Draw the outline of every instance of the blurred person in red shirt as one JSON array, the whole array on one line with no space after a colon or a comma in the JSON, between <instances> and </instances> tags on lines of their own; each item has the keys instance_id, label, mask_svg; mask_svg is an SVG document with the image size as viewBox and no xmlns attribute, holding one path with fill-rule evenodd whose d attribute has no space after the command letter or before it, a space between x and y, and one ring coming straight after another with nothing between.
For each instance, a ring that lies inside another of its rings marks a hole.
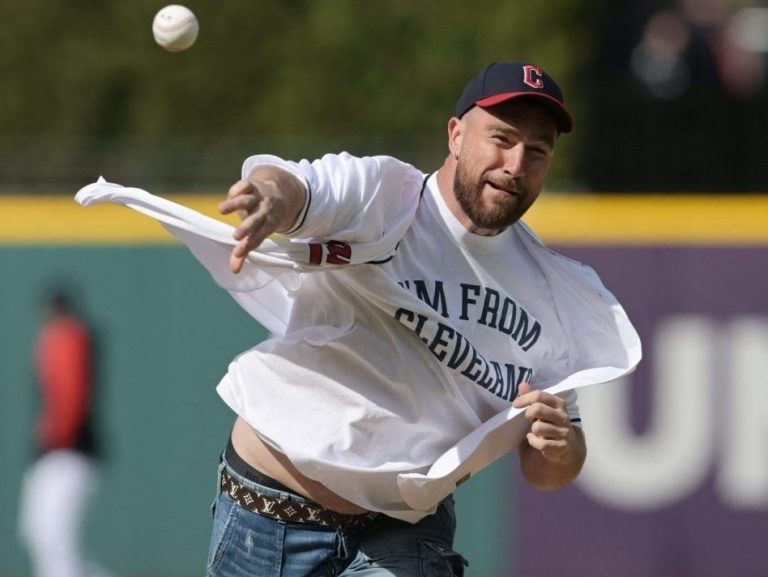
<instances>
[{"instance_id":1,"label":"blurred person in red shirt","mask_svg":"<svg viewBox=\"0 0 768 577\"><path fill-rule=\"evenodd\" d=\"M40 402L35 435L36 459L25 476L21 496L19 527L20 539L30 554L34 577L85 577L107 574L104 570L83 558L81 547L82 524L89 500L98 480L100 454L94 425L95 345L93 334L84 319L74 312L70 295L64 289L55 289L46 297L46 311L40 327L34 349L33 364Z\"/></svg>"}]
</instances>

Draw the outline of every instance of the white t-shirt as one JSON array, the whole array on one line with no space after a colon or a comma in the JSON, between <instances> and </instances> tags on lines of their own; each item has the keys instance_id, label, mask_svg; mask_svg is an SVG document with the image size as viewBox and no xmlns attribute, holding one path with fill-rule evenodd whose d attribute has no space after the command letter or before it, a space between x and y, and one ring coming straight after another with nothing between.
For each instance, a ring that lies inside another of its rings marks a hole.
<instances>
[{"instance_id":1,"label":"white t-shirt","mask_svg":"<svg viewBox=\"0 0 768 577\"><path fill-rule=\"evenodd\" d=\"M543 274L525 247L523 226L514 226L498 236L484 237L468 232L452 215L442 199L433 175L423 187L426 175L392 158L358 158L330 155L312 163L279 163L306 181L312 196L304 224L293 233L293 238L365 242L381 234L389 220L407 219L418 205L413 221L392 257L384 262L304 275L300 288L291 294L293 313L283 335L262 343L236 358L218 389L224 401L274 447L286 454L300 471L362 507L388 512L403 509L395 483L398 473L424 469L453 444L511 403L521 380L543 389L573 372L568 347ZM245 161L244 177L259 163L278 163L273 157L255 157ZM568 406L572 419L579 419L573 391Z\"/></svg>"},{"instance_id":2,"label":"white t-shirt","mask_svg":"<svg viewBox=\"0 0 768 577\"><path fill-rule=\"evenodd\" d=\"M428 488L417 509L400 491L398 479L427 472L441 455L510 405L522 380L544 389L578 372L609 365L628 372L639 359L639 342L624 312L590 268L545 249L521 222L494 237L484 237L468 232L450 212L439 192L435 179L396 159L386 156L357 158L344 153L292 164L272 156L252 156L243 164L244 177L258 164L282 165L306 183L310 201L290 239L271 239L254 252L240 276L225 269L233 241L229 227L141 191L100 183L78 193L80 203L107 201L123 203L159 220L187 245L220 285L275 336L234 358L217 389L223 400L267 442L288 456L299 471L362 507L414 522L430 512L444 495ZM574 390L563 392L572 421L580 419Z\"/></svg>"}]
</instances>

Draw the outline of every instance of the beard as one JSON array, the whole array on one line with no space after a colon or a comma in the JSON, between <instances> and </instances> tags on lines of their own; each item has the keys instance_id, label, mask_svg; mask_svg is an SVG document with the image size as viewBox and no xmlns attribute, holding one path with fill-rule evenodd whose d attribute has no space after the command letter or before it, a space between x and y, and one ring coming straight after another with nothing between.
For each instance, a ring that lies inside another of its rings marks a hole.
<instances>
[{"instance_id":1,"label":"beard","mask_svg":"<svg viewBox=\"0 0 768 577\"><path fill-rule=\"evenodd\" d=\"M500 231L510 226L519 220L531 205L529 192L522 182L504 183L503 188L514 188L520 194L516 195L510 194L505 198L491 202L484 199L482 192L486 182L485 176L476 179L472 177L465 163L460 158L457 162L454 180L454 195L462 210L477 227L490 230Z\"/></svg>"}]
</instances>

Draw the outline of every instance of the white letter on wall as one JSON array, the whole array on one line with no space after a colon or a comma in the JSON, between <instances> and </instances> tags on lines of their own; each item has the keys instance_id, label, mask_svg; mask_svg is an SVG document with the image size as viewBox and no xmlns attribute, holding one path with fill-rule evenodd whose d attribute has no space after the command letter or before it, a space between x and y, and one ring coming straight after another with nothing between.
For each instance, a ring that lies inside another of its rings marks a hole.
<instances>
[{"instance_id":1,"label":"white letter on wall","mask_svg":"<svg viewBox=\"0 0 768 577\"><path fill-rule=\"evenodd\" d=\"M755 317L736 320L725 337L727 358L730 362L725 381L715 389L716 400L722 411L727 411L723 429L722 455L717 479L721 496L726 503L736 508L763 508L768 506L768 321Z\"/></svg>"},{"instance_id":2,"label":"white letter on wall","mask_svg":"<svg viewBox=\"0 0 768 577\"><path fill-rule=\"evenodd\" d=\"M713 421L713 392L711 378L716 341L714 325L704 317L687 316L671 318L662 324L653 339L654 376L652 380L653 394L643 395L651 402L652 414L648 430L639 437L631 430L630 384L625 381L589 387L578 393L589 450L587 461L578 481L582 489L598 502L624 509L644 509L665 507L682 499L698 487L708 472L712 459Z\"/></svg>"}]
</instances>

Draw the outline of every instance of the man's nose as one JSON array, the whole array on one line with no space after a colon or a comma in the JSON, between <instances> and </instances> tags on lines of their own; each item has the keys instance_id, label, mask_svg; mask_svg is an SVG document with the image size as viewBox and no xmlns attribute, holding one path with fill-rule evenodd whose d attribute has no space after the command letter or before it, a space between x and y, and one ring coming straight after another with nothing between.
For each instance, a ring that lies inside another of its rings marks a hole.
<instances>
[{"instance_id":1,"label":"man's nose","mask_svg":"<svg viewBox=\"0 0 768 577\"><path fill-rule=\"evenodd\" d=\"M525 156L525 149L523 143L517 143L505 151L504 162L504 170L512 176L520 176L524 174Z\"/></svg>"}]
</instances>

